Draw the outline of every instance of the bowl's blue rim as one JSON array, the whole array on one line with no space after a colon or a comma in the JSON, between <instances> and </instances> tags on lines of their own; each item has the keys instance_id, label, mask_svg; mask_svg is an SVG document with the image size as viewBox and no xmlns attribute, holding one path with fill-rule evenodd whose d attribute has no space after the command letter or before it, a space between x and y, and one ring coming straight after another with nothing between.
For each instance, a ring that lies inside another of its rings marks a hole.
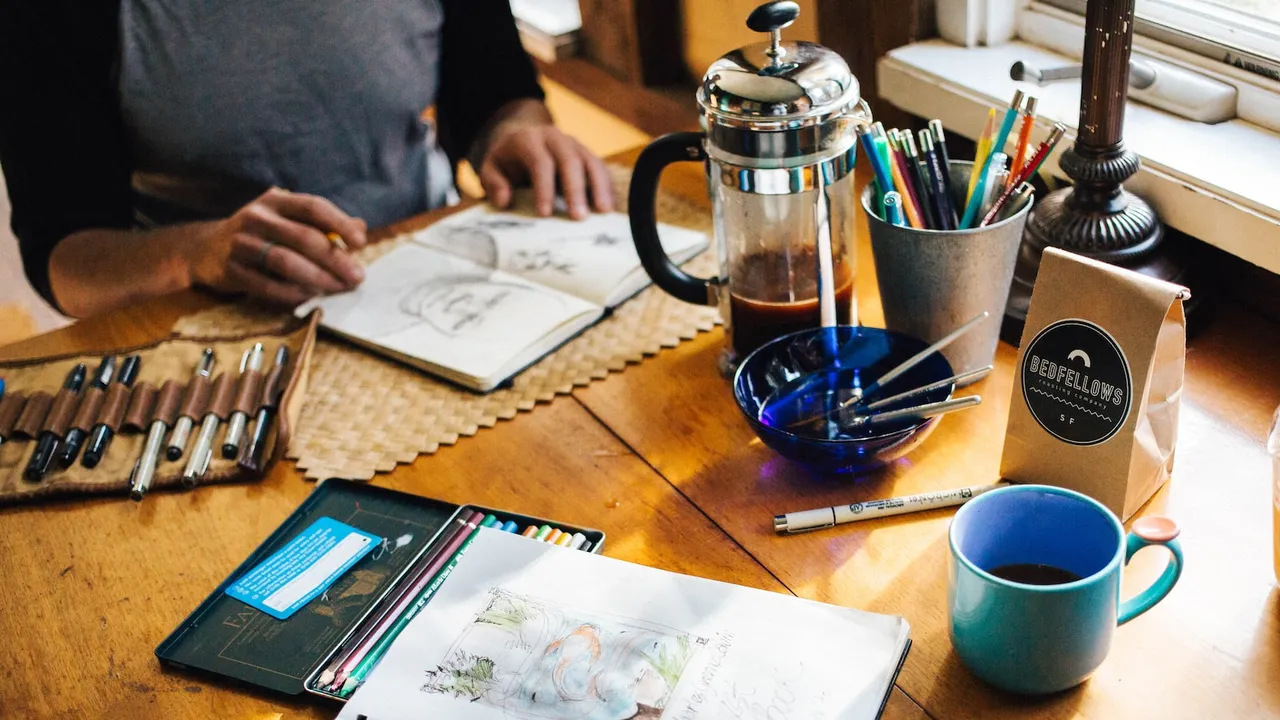
<instances>
[{"instance_id":1,"label":"bowl's blue rim","mask_svg":"<svg viewBox=\"0 0 1280 720\"><path fill-rule=\"evenodd\" d=\"M937 416L923 419L917 423L901 430L865 438L831 439L816 438L797 434L787 430L767 425L746 411L738 393L740 375L750 359L772 345L791 338L827 328L806 328L776 338L755 349L739 362L733 376L732 390L736 406L749 424L761 427L795 440L823 445L843 446L852 443L867 443L915 433L930 423L939 419ZM857 325L835 325L833 329L848 328L866 331L871 331L914 340L928 346L924 341L913 336L882 328ZM953 381L945 399L950 399L954 394L956 387ZM935 351L947 364L950 369L950 362L939 351Z\"/></svg>"}]
</instances>

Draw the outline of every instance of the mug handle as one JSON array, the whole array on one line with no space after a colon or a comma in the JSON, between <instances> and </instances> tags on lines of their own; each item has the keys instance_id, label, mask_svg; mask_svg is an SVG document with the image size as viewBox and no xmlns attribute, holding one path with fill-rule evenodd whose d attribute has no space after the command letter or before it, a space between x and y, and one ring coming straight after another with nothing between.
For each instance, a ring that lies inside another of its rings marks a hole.
<instances>
[{"instance_id":1,"label":"mug handle","mask_svg":"<svg viewBox=\"0 0 1280 720\"><path fill-rule=\"evenodd\" d=\"M630 223L634 244L644 269L657 286L678 299L692 304L713 305L717 303L716 290L720 282L719 278L704 279L687 274L666 256L659 239L656 217L656 199L660 175L667 165L682 161L705 161L707 157L703 144L706 135L698 132L678 132L661 136L649 144L638 157L634 167L629 190L628 202Z\"/></svg>"},{"instance_id":2,"label":"mug handle","mask_svg":"<svg viewBox=\"0 0 1280 720\"><path fill-rule=\"evenodd\" d=\"M1180 529L1172 519L1160 516L1139 518L1133 523L1132 530L1126 537L1126 565L1137 551L1150 545L1163 545L1171 551L1171 558L1163 573L1150 586L1130 599L1122 602L1119 609L1118 625L1122 625L1147 611L1163 599L1173 587L1179 578L1183 567L1183 557L1180 545L1177 539Z\"/></svg>"}]
</instances>

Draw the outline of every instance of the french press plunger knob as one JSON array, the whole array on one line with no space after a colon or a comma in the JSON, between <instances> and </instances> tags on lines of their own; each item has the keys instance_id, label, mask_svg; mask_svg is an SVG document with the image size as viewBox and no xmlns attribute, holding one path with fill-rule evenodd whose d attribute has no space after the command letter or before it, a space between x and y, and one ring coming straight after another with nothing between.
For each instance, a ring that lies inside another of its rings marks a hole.
<instances>
[{"instance_id":1,"label":"french press plunger knob","mask_svg":"<svg viewBox=\"0 0 1280 720\"><path fill-rule=\"evenodd\" d=\"M770 47L764 52L777 64L786 53L785 49L781 46L781 30L791 25L797 18L800 12L798 4L789 0L777 0L757 7L748 17L746 23L748 28L756 32L770 32Z\"/></svg>"}]
</instances>

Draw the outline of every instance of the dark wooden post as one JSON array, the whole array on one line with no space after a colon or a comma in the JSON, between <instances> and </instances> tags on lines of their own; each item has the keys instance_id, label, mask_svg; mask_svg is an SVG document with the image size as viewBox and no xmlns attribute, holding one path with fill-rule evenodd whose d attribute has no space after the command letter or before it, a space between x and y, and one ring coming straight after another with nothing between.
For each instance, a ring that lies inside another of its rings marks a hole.
<instances>
[{"instance_id":1,"label":"dark wooden post","mask_svg":"<svg viewBox=\"0 0 1280 720\"><path fill-rule=\"evenodd\" d=\"M1074 182L1073 187L1052 193L1039 202L1028 221L1007 309L1002 337L1016 345L1020 338L1043 248L1052 246L1186 285L1184 263L1175 257L1173 244L1165 242L1165 229L1148 203L1126 191L1121 184L1139 169L1140 159L1123 144L1123 130L1133 32L1134 0L1089 0L1086 10L1081 99L1077 139L1063 154L1059 166Z\"/></svg>"}]
</instances>

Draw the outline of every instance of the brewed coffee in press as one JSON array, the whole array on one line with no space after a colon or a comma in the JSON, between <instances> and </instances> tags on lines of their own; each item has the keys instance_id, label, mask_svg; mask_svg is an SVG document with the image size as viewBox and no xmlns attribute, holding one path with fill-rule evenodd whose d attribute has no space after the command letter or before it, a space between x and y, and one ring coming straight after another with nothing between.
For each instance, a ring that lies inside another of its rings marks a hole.
<instances>
[{"instance_id":1,"label":"brewed coffee in press","mask_svg":"<svg viewBox=\"0 0 1280 720\"><path fill-rule=\"evenodd\" d=\"M778 252L761 252L747 255L730 271L731 287L728 297L729 313L728 331L733 352L740 358L774 338L820 325L819 280L812 273L795 273L795 267L810 267L817 263L813 249L806 249L791 256ZM837 323L842 324L855 324L853 284L854 274L849 262L842 262L836 261L834 270Z\"/></svg>"}]
</instances>

